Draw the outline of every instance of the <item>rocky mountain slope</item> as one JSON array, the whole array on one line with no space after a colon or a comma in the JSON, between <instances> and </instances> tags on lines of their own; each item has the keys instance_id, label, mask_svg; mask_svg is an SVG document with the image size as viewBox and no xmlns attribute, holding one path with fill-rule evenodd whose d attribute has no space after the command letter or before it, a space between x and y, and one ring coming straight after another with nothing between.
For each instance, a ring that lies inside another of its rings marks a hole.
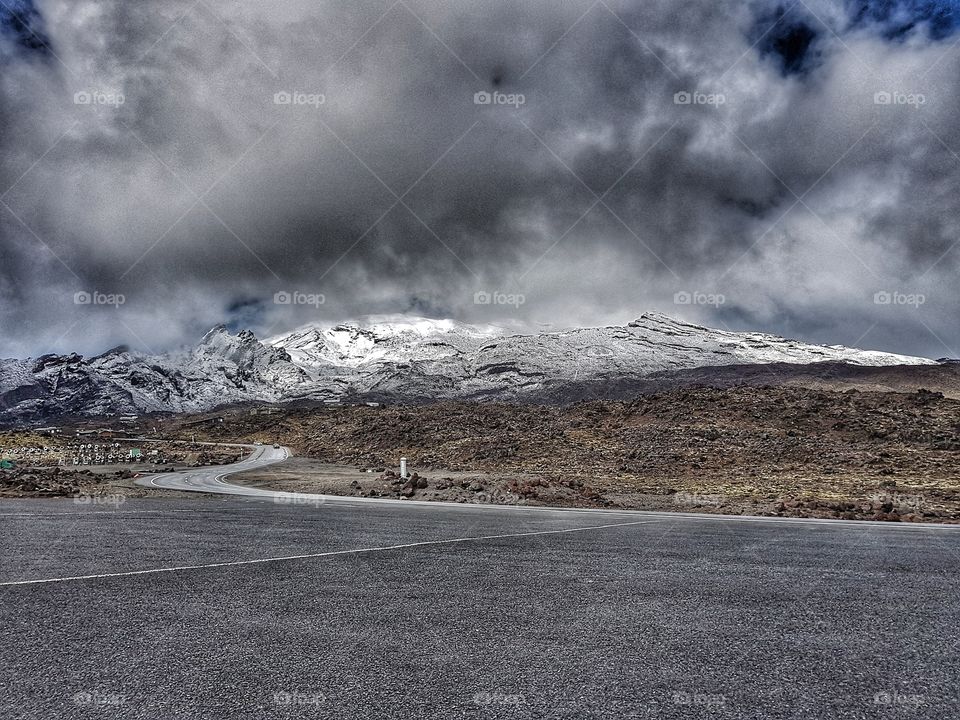
<instances>
[{"instance_id":1,"label":"rocky mountain slope","mask_svg":"<svg viewBox=\"0 0 960 720\"><path fill-rule=\"evenodd\" d=\"M91 359L75 355L48 355L26 360L0 360L0 422L34 422L58 417L153 412L195 412L231 403L351 399L417 402L442 399L551 400L577 399L582 388L631 387L631 383L702 368L776 364L803 365L826 362L857 366L935 365L933 360L843 347L814 345L759 333L737 333L701 327L658 314L646 314L628 325L522 335L494 326L473 326L454 321L404 317L379 317L360 323L308 326L261 342L248 330L232 336L223 326L212 329L196 347L156 357L118 348Z\"/></svg>"},{"instance_id":2,"label":"rocky mountain slope","mask_svg":"<svg viewBox=\"0 0 960 720\"><path fill-rule=\"evenodd\" d=\"M934 392L840 392L797 387L686 387L649 394L626 401L596 401L557 406L451 401L419 406L290 408L271 416L252 416L240 410L224 412L224 422L205 425L200 431L202 439L278 442L295 448L296 458L290 463L245 475L270 487L295 491L465 502L517 503L886 520L960 520L960 401ZM399 457L407 457L409 470L430 481L414 486L382 471L396 471ZM171 435L188 439L199 431L189 418L170 422Z\"/></svg>"}]
</instances>

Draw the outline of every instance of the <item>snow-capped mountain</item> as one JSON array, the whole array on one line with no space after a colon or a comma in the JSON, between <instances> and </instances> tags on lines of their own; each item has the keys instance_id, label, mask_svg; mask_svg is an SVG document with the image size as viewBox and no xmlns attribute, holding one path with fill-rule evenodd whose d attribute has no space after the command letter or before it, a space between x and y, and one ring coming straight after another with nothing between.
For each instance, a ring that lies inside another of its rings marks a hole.
<instances>
[{"instance_id":1,"label":"snow-capped mountain","mask_svg":"<svg viewBox=\"0 0 960 720\"><path fill-rule=\"evenodd\" d=\"M280 401L283 396L283 389L309 382L308 374L292 362L283 350L260 343L249 330L233 336L221 325L211 330L195 348L161 356L144 355L121 347L89 359L76 355L48 355L26 360L0 360L0 419L7 421L73 415L95 416L109 413L174 412L202 410L226 403L246 401Z\"/></svg>"},{"instance_id":2,"label":"snow-capped mountain","mask_svg":"<svg viewBox=\"0 0 960 720\"><path fill-rule=\"evenodd\" d=\"M406 362L444 358L475 351L485 343L504 334L504 328L492 325L476 326L453 321L401 316L370 316L362 322L351 322L328 326L309 325L289 333L264 340L267 345L283 348L297 364L306 367L344 367L357 368L379 362Z\"/></svg>"},{"instance_id":3,"label":"snow-capped mountain","mask_svg":"<svg viewBox=\"0 0 960 720\"><path fill-rule=\"evenodd\" d=\"M48 355L28 360L0 360L0 421L29 421L61 416L92 416L114 413L199 411L243 401L280 402L298 399L331 400L339 398L420 401L456 398L518 400L555 396L557 389L591 382L645 378L652 374L708 367L776 363L806 364L829 361L868 366L936 364L934 360L837 346L814 345L765 334L718 331L650 312L627 325L519 335L506 328L413 317L384 316L333 325L311 325L260 342L249 330L232 335L222 326L214 328L193 348L155 357L118 348L88 360L77 355Z\"/></svg>"}]
</instances>

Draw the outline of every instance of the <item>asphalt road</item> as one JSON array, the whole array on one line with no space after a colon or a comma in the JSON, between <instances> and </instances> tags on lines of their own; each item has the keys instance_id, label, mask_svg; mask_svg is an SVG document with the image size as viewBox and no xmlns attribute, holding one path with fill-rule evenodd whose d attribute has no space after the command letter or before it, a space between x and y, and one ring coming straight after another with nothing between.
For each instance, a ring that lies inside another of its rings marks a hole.
<instances>
[{"instance_id":1,"label":"asphalt road","mask_svg":"<svg viewBox=\"0 0 960 720\"><path fill-rule=\"evenodd\" d=\"M230 484L224 480L229 475L270 465L281 461L290 456L289 448L277 448L267 445L234 445L247 448L251 453L243 460L229 465L202 467L190 470L147 476L136 481L138 485L150 488L171 489L186 491L203 492L232 495L243 495L266 498L287 498L291 501L301 499L297 494L272 491Z\"/></svg>"},{"instance_id":2,"label":"asphalt road","mask_svg":"<svg viewBox=\"0 0 960 720\"><path fill-rule=\"evenodd\" d=\"M330 499L230 495L80 505L69 501L0 501L0 717L5 718L524 718L950 718L960 716L958 673L960 534L947 527L765 520L651 513L581 512ZM195 485L220 484L221 469L187 477ZM272 447L251 462L268 462Z\"/></svg>"}]
</instances>

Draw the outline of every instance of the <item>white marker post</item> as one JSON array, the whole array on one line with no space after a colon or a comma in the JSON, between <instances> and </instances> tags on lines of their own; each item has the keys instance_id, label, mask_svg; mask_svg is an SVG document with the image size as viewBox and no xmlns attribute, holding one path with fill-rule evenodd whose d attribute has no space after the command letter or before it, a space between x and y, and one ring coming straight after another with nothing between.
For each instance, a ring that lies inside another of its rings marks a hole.
<instances>
[{"instance_id":1,"label":"white marker post","mask_svg":"<svg viewBox=\"0 0 960 720\"><path fill-rule=\"evenodd\" d=\"M407 471L406 466L407 459L404 457L400 457L400 478L406 479L407 475Z\"/></svg>"}]
</instances>

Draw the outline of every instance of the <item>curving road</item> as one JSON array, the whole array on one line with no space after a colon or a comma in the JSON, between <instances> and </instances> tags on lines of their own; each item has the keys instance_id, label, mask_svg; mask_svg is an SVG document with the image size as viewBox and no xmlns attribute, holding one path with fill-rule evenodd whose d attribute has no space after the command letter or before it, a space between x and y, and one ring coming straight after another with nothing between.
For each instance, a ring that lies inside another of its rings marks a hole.
<instances>
[{"instance_id":1,"label":"curving road","mask_svg":"<svg viewBox=\"0 0 960 720\"><path fill-rule=\"evenodd\" d=\"M282 447L230 444L233 447L245 447L252 451L250 455L240 462L224 465L203 467L195 469L175 472L138 479L135 484L148 488L263 497L299 497L294 493L280 492L230 484L223 479L230 475L262 467L282 461L289 457L291 453L288 448Z\"/></svg>"},{"instance_id":2,"label":"curving road","mask_svg":"<svg viewBox=\"0 0 960 720\"><path fill-rule=\"evenodd\" d=\"M960 524L914 523L878 523L812 518L798 518L680 512L592 508L561 508L549 506L471 503L350 496L280 491L226 482L229 476L280 462L292 456L290 448L233 443L199 443L204 444L248 448L252 453L241 462L161 474L135 480L136 484L147 488L206 493L272 500L280 504L297 504L317 506L327 504L349 506L362 505L417 506L436 509L455 508L460 511L490 511L563 515L595 514L612 518L626 516L642 516L654 519L674 519L685 518L707 521L737 522L792 525L815 525L824 524L840 527L871 527L880 532L895 526L902 531L926 532L932 530L960 532Z\"/></svg>"},{"instance_id":3,"label":"curving road","mask_svg":"<svg viewBox=\"0 0 960 720\"><path fill-rule=\"evenodd\" d=\"M260 446L241 462L144 478L141 486L215 494L190 498L135 498L103 504L21 499L0 500L0 717L5 720L202 718L209 720L448 718L525 720L732 719L959 718L960 527L439 503L287 493L229 484L229 474L278 462L290 454L286 449Z\"/></svg>"}]
</instances>

